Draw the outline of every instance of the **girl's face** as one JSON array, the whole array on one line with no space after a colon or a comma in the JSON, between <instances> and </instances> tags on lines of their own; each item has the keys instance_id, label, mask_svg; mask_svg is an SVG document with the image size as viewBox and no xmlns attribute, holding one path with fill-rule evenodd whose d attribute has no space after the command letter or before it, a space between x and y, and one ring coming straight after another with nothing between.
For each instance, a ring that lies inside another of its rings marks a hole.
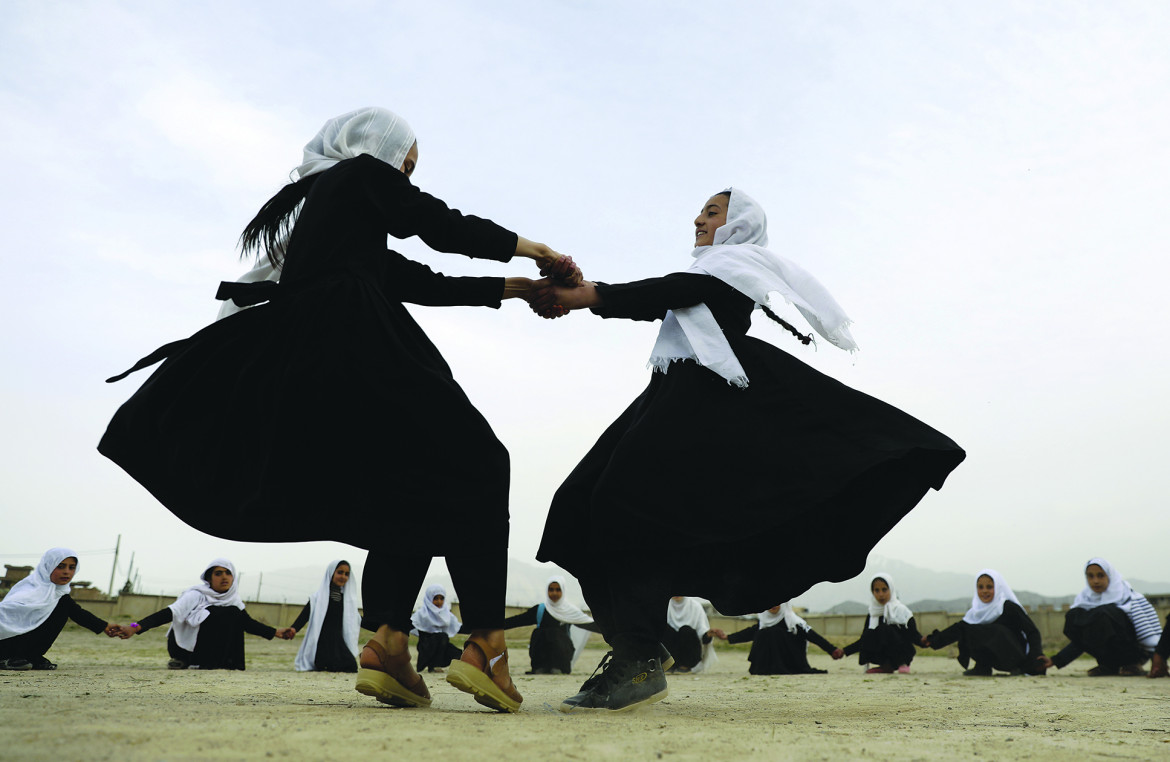
<instances>
[{"instance_id":1,"label":"girl's face","mask_svg":"<svg viewBox=\"0 0 1170 762\"><path fill-rule=\"evenodd\" d=\"M407 177L411 176L417 164L419 154L417 141L415 141L404 159L403 165L400 169Z\"/></svg>"},{"instance_id":2,"label":"girl's face","mask_svg":"<svg viewBox=\"0 0 1170 762\"><path fill-rule=\"evenodd\" d=\"M989 575L980 575L977 580L977 593L979 600L985 603L990 603L993 599L995 595L995 588L994 581Z\"/></svg>"},{"instance_id":3,"label":"girl's face","mask_svg":"<svg viewBox=\"0 0 1170 762\"><path fill-rule=\"evenodd\" d=\"M209 584L213 591L220 593L226 592L230 589L233 582L233 575L227 568L216 566L211 569Z\"/></svg>"},{"instance_id":4,"label":"girl's face","mask_svg":"<svg viewBox=\"0 0 1170 762\"><path fill-rule=\"evenodd\" d=\"M559 583L554 582L549 584L547 591L549 600L555 603L561 599L563 591Z\"/></svg>"},{"instance_id":5,"label":"girl's face","mask_svg":"<svg viewBox=\"0 0 1170 762\"><path fill-rule=\"evenodd\" d=\"M876 601L881 605L885 605L890 601L891 593L888 585L885 580L879 578L873 581L871 587L871 592Z\"/></svg>"},{"instance_id":6,"label":"girl's face","mask_svg":"<svg viewBox=\"0 0 1170 762\"><path fill-rule=\"evenodd\" d=\"M332 585L343 588L349 580L351 572L350 565L343 563L338 565L333 574L332 579Z\"/></svg>"},{"instance_id":7,"label":"girl's face","mask_svg":"<svg viewBox=\"0 0 1170 762\"><path fill-rule=\"evenodd\" d=\"M53 584L60 585L68 584L75 575L78 563L76 557L68 557L60 562L55 569L50 572L50 580Z\"/></svg>"},{"instance_id":8,"label":"girl's face","mask_svg":"<svg viewBox=\"0 0 1170 762\"><path fill-rule=\"evenodd\" d=\"M712 245L715 231L726 223L729 199L726 195L719 194L712 197L708 200L694 222L695 226L695 247Z\"/></svg>"},{"instance_id":9,"label":"girl's face","mask_svg":"<svg viewBox=\"0 0 1170 762\"><path fill-rule=\"evenodd\" d=\"M437 608L441 608L444 604L445 600L445 596L441 594L438 594L433 597L432 601L433 605Z\"/></svg>"},{"instance_id":10,"label":"girl's face","mask_svg":"<svg viewBox=\"0 0 1170 762\"><path fill-rule=\"evenodd\" d=\"M1102 593L1107 590L1109 583L1109 578L1101 566L1095 564L1091 564L1087 566L1085 573L1087 583L1091 590L1096 593Z\"/></svg>"}]
</instances>

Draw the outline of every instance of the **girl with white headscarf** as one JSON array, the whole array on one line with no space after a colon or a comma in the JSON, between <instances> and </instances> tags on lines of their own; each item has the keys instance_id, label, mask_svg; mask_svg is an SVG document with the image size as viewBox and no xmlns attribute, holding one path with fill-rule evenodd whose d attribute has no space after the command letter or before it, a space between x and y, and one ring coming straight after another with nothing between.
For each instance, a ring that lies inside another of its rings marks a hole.
<instances>
[{"instance_id":1,"label":"girl with white headscarf","mask_svg":"<svg viewBox=\"0 0 1170 762\"><path fill-rule=\"evenodd\" d=\"M569 674L588 641L590 633L599 631L591 617L565 598L565 577L561 575L551 575L545 585L545 600L521 613L505 619L504 629L528 626L534 626L529 643L530 670L526 674L538 675L555 674Z\"/></svg>"},{"instance_id":2,"label":"girl with white headscarf","mask_svg":"<svg viewBox=\"0 0 1170 762\"><path fill-rule=\"evenodd\" d=\"M52 548L45 552L36 566L28 576L14 584L0 603L0 670L54 670L58 666L44 657L69 619L96 633L105 633L112 638L118 634L118 628L83 609L71 596L71 582L78 566L77 553L67 548Z\"/></svg>"},{"instance_id":3,"label":"girl with white headscarf","mask_svg":"<svg viewBox=\"0 0 1170 762\"><path fill-rule=\"evenodd\" d=\"M239 282L222 284L218 296L246 308L145 357L128 372L166 360L115 415L98 447L185 522L216 537L255 542L334 540L370 550L363 576L364 627L376 633L359 658L358 690L394 705L429 706L430 694L406 652L412 612L431 558L445 556L471 635L465 656L470 667L449 672L447 680L502 712L518 710L521 698L509 678L502 625L507 561L509 461L507 451L454 378L449 365L403 304L500 307L505 298L529 298L529 278L448 277L387 248L387 238L417 238L436 251L501 262L520 257L534 260L542 272L572 283L581 277L570 259L487 220L459 212L411 183L420 148L406 120L383 108L365 108L330 119L306 146L292 181L265 203L241 235L242 250L266 266ZM313 521L323 505L342 505L357 520Z\"/></svg>"},{"instance_id":4,"label":"girl with white headscarf","mask_svg":"<svg viewBox=\"0 0 1170 762\"><path fill-rule=\"evenodd\" d=\"M290 627L294 635L308 624L294 663L296 671L356 672L360 621L355 595L352 591L352 570L348 560L333 560L326 568L321 584Z\"/></svg>"},{"instance_id":5,"label":"girl with white headscarf","mask_svg":"<svg viewBox=\"0 0 1170 762\"><path fill-rule=\"evenodd\" d=\"M983 568L976 576L975 588L970 607L962 620L940 632L936 630L927 637L927 645L936 650L958 642L958 662L964 667L964 676L991 676L996 669L1015 675L1042 675L1046 670L1040 632L1025 611L1011 588L997 571ZM972 659L975 665L967 668Z\"/></svg>"},{"instance_id":6,"label":"girl with white headscarf","mask_svg":"<svg viewBox=\"0 0 1170 762\"><path fill-rule=\"evenodd\" d=\"M705 610L697 598L685 596L672 596L667 606L666 626L662 630L661 643L674 659L674 665L668 669L667 673L698 673L709 669L717 663L718 657L713 644L714 638L727 639L723 630L712 628Z\"/></svg>"},{"instance_id":7,"label":"girl with white headscarf","mask_svg":"<svg viewBox=\"0 0 1170 762\"><path fill-rule=\"evenodd\" d=\"M170 659L167 665L169 669L219 669L246 670L243 634L248 633L270 640L276 637L291 639L294 633L291 628L276 629L253 619L247 613L238 589L238 577L233 563L225 558L211 560L200 576L200 582L184 591L171 605L137 622L120 626L120 634L124 639L144 633L160 625L168 623L167 643Z\"/></svg>"},{"instance_id":8,"label":"girl with white headscarf","mask_svg":"<svg viewBox=\"0 0 1170 762\"><path fill-rule=\"evenodd\" d=\"M915 645L925 645L925 640L918 631L912 612L897 596L892 575L883 572L872 576L869 585L871 599L869 603L865 627L860 638L843 649L845 655L860 654L859 658L861 665L869 665L866 673L910 673L909 666L915 655Z\"/></svg>"},{"instance_id":9,"label":"girl with white headscarf","mask_svg":"<svg viewBox=\"0 0 1170 762\"><path fill-rule=\"evenodd\" d=\"M412 633L418 636L416 669L420 672L425 668L429 672L443 671L453 660L460 658L460 650L450 643L450 638L461 631L461 623L451 610L451 604L447 597L447 591L442 585L432 584L426 588L421 606L417 608L412 617L413 628Z\"/></svg>"},{"instance_id":10,"label":"girl with white headscarf","mask_svg":"<svg viewBox=\"0 0 1170 762\"><path fill-rule=\"evenodd\" d=\"M1095 557L1085 563L1086 585L1076 597L1065 618L1064 634L1071 642L1056 655L1046 662L1047 667L1063 668L1085 652L1097 659L1098 665L1088 671L1089 676L1137 676L1146 674L1142 666L1155 652L1162 634L1161 623L1154 608L1144 596L1133 589L1120 573L1106 560Z\"/></svg>"},{"instance_id":11,"label":"girl with white headscarf","mask_svg":"<svg viewBox=\"0 0 1170 762\"><path fill-rule=\"evenodd\" d=\"M755 675L786 674L825 674L827 670L812 668L808 662L807 651L809 643L815 644L837 661L844 656L843 650L835 646L818 633L801 617L794 611L789 601L760 613L757 624L728 635L727 640L732 643L753 642L749 655L749 673Z\"/></svg>"},{"instance_id":12,"label":"girl with white headscarf","mask_svg":"<svg viewBox=\"0 0 1170 762\"><path fill-rule=\"evenodd\" d=\"M684 272L624 284L586 283L574 289L542 284L532 306L539 312L589 308L600 317L663 322L649 360L652 370L647 388L607 429L555 493L537 559L556 563L580 579L590 609L615 649L616 674L636 674L659 654L657 640L669 596L681 593L708 599L722 614L752 614L800 594L819 581L849 579L862 571L868 552L931 488L937 489L965 455L951 439L901 411L827 377L777 347L747 335L757 305L769 315L807 323L813 333L841 350L856 350L848 316L826 288L803 268L769 247L763 208L735 187L706 200L696 221L691 266ZM638 701L656 700L665 694L665 684L643 679ZM785 539L782 562L777 561L777 536ZM624 699L601 700L602 705L615 709Z\"/></svg>"}]
</instances>

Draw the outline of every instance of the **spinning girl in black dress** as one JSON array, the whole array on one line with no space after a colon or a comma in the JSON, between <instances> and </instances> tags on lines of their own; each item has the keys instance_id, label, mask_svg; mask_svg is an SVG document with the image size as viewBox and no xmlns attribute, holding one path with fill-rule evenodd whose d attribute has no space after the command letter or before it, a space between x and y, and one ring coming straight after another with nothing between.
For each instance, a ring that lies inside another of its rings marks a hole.
<instances>
[{"instance_id":1,"label":"spinning girl in black dress","mask_svg":"<svg viewBox=\"0 0 1170 762\"><path fill-rule=\"evenodd\" d=\"M364 627L376 632L361 654L357 690L394 705L428 706L430 694L406 652L413 607L432 556L445 556L471 637L446 679L494 709L515 712L522 701L509 676L502 626L507 562L509 461L506 450L454 379L447 363L402 304L499 306L503 299L529 296L529 278L449 278L386 248L387 234L402 239L417 236L435 250L506 262L516 255L536 260L543 272L577 282L581 277L570 259L486 220L461 213L411 184L419 148L406 122L386 109L366 108L331 119L305 147L297 178L265 203L241 236L244 252L263 252L281 280L222 285L220 295L242 306L266 302L227 317L142 359L136 368L167 359L116 414L98 448L147 488L171 511L194 528L228 539L269 542L335 540L371 550L363 574ZM350 520L320 520L320 505L344 505Z\"/></svg>"},{"instance_id":2,"label":"spinning girl in black dress","mask_svg":"<svg viewBox=\"0 0 1170 762\"><path fill-rule=\"evenodd\" d=\"M562 711L597 709L622 710L665 697L658 638L669 597L679 595L706 597L722 614L751 614L798 595L819 581L848 579L860 573L871 547L964 459L964 452L949 438L899 410L827 377L773 346L746 335L753 306L776 308L790 301L821 336L842 349L855 349L845 314L820 283L794 263L768 250L763 210L743 192L733 188L706 200L695 223L695 262L689 271L621 285L586 282L581 288L542 287L532 306L546 316L588 307L601 317L664 321L650 360L655 369L647 388L608 429L555 493L537 559L555 562L579 578L591 612L614 650L604 669L561 706ZM792 538L782 559L775 555L775 537ZM701 520L712 511L719 511L718 523Z\"/></svg>"}]
</instances>

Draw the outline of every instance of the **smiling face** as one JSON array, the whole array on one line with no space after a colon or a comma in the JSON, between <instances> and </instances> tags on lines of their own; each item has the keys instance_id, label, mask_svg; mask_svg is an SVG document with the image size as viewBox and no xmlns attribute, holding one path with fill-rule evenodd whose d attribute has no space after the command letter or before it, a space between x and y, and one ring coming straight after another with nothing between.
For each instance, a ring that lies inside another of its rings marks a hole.
<instances>
[{"instance_id":1,"label":"smiling face","mask_svg":"<svg viewBox=\"0 0 1170 762\"><path fill-rule=\"evenodd\" d=\"M445 596L441 594L436 594L432 599L432 604L437 608L442 608L444 604L445 600Z\"/></svg>"},{"instance_id":2,"label":"smiling face","mask_svg":"<svg viewBox=\"0 0 1170 762\"><path fill-rule=\"evenodd\" d=\"M349 580L351 572L350 566L346 563L340 563L336 568L333 574L331 582L335 586L343 588Z\"/></svg>"},{"instance_id":3,"label":"smiling face","mask_svg":"<svg viewBox=\"0 0 1170 762\"><path fill-rule=\"evenodd\" d=\"M1106 591L1109 585L1109 578L1101 566L1095 564L1091 564L1086 567L1085 574L1087 583L1091 590L1096 593L1102 593Z\"/></svg>"},{"instance_id":4,"label":"smiling face","mask_svg":"<svg viewBox=\"0 0 1170 762\"><path fill-rule=\"evenodd\" d=\"M408 178L412 175L417 165L419 154L417 141L416 140L408 152L400 169Z\"/></svg>"},{"instance_id":5,"label":"smiling face","mask_svg":"<svg viewBox=\"0 0 1170 762\"><path fill-rule=\"evenodd\" d=\"M715 231L726 223L730 196L718 194L708 200L694 222L695 226L695 247L712 245Z\"/></svg>"},{"instance_id":6,"label":"smiling face","mask_svg":"<svg viewBox=\"0 0 1170 762\"><path fill-rule=\"evenodd\" d=\"M549 600L555 603L561 599L563 592L560 584L556 582L553 582L548 584L547 593Z\"/></svg>"},{"instance_id":7,"label":"smiling face","mask_svg":"<svg viewBox=\"0 0 1170 762\"><path fill-rule=\"evenodd\" d=\"M888 585L885 580L878 578L873 581L871 585L871 592L876 601L881 605L887 604L891 598L891 592Z\"/></svg>"},{"instance_id":8,"label":"smiling face","mask_svg":"<svg viewBox=\"0 0 1170 762\"><path fill-rule=\"evenodd\" d=\"M210 571L208 577L208 582L213 591L219 593L227 592L231 587L234 579L230 570L220 566L214 566Z\"/></svg>"},{"instance_id":9,"label":"smiling face","mask_svg":"<svg viewBox=\"0 0 1170 762\"><path fill-rule=\"evenodd\" d=\"M73 557L68 557L60 562L55 569L50 572L50 580L53 584L60 585L64 585L69 583L75 575L78 563L77 558Z\"/></svg>"},{"instance_id":10,"label":"smiling face","mask_svg":"<svg viewBox=\"0 0 1170 762\"><path fill-rule=\"evenodd\" d=\"M995 593L995 586L994 581L989 575L980 575L977 580L977 595L980 601L984 603L989 603L994 599Z\"/></svg>"}]
</instances>

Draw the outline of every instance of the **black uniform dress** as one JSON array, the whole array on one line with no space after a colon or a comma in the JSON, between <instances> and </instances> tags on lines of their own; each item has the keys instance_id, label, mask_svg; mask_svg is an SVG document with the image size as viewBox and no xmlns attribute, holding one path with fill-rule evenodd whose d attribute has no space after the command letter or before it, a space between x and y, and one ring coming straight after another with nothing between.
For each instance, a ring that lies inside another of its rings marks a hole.
<instances>
[{"instance_id":1,"label":"black uniform dress","mask_svg":"<svg viewBox=\"0 0 1170 762\"><path fill-rule=\"evenodd\" d=\"M676 629L667 622L662 627L659 639L662 645L671 655L675 659L674 671L688 671L692 669L702 661L703 651L704 646L712 641L712 636L707 633L700 633L688 625L684 625Z\"/></svg>"},{"instance_id":2,"label":"black uniform dress","mask_svg":"<svg viewBox=\"0 0 1170 762\"><path fill-rule=\"evenodd\" d=\"M915 646L920 644L922 637L918 630L914 617L910 618L905 625L886 624L883 616L879 617L877 627L870 629L871 617L867 615L865 627L860 638L843 649L845 656L860 652L859 660L860 664L873 664L892 669L911 663L915 655Z\"/></svg>"},{"instance_id":3,"label":"black uniform dress","mask_svg":"<svg viewBox=\"0 0 1170 762\"><path fill-rule=\"evenodd\" d=\"M319 671L340 672L357 672L357 661L345 642L342 625L343 621L344 601L340 596L335 601L331 596L318 638L314 662L315 669ZM291 627L300 632L311 617L311 601L305 605Z\"/></svg>"},{"instance_id":4,"label":"black uniform dress","mask_svg":"<svg viewBox=\"0 0 1170 762\"><path fill-rule=\"evenodd\" d=\"M1170 659L1170 614L1167 614L1166 622L1161 636L1155 648L1155 652L1165 659Z\"/></svg>"},{"instance_id":5,"label":"black uniform dress","mask_svg":"<svg viewBox=\"0 0 1170 762\"><path fill-rule=\"evenodd\" d=\"M588 623L573 625L561 622L546 610L542 612L543 604L538 604L523 612L508 618L504 622L505 629L536 625L529 642L530 674L571 674L575 648L570 636L570 627L575 626L592 631L601 632L595 623Z\"/></svg>"},{"instance_id":6,"label":"black uniform dress","mask_svg":"<svg viewBox=\"0 0 1170 762\"><path fill-rule=\"evenodd\" d=\"M758 624L728 635L728 641L732 643L753 642L749 657L749 674L758 675L791 674L825 674L827 670L812 668L807 660L807 645L811 642L830 654L837 648L811 628L798 627L795 633L790 632L787 626L782 622L761 629Z\"/></svg>"},{"instance_id":7,"label":"black uniform dress","mask_svg":"<svg viewBox=\"0 0 1170 762\"><path fill-rule=\"evenodd\" d=\"M460 658L461 650L450 642L450 638L446 632L430 632L418 631L416 670L421 672L424 668L431 672L448 667L452 661Z\"/></svg>"},{"instance_id":8,"label":"black uniform dress","mask_svg":"<svg viewBox=\"0 0 1170 762\"><path fill-rule=\"evenodd\" d=\"M465 603L465 616L484 628L503 620L503 591L480 613L473 587L506 576L509 464L507 451L455 381L447 363L402 304L500 306L504 278L450 278L386 249L386 234L401 238L417 235L434 250L502 261L512 258L518 237L492 222L461 213L417 189L400 170L364 154L317 175L290 236L280 283L224 284L220 292L244 303L268 299L161 349L138 364L168 358L116 413L98 447L186 523L209 534L233 540L276 542L334 540L371 550L363 582L367 629L387 622L406 632L417 589L431 556L445 555ZM319 521L321 505L345 505L351 521ZM404 570L403 555L424 559ZM400 552L387 559L379 558L391 544ZM435 516L448 517L441 531L435 531ZM462 557L491 555L466 565Z\"/></svg>"},{"instance_id":9,"label":"black uniform dress","mask_svg":"<svg viewBox=\"0 0 1170 762\"><path fill-rule=\"evenodd\" d=\"M83 608L68 594L61 597L47 619L35 628L27 632L8 638L0 640L0 659L20 658L33 662L34 666L43 659L44 655L52 646L67 621L71 619L76 623L100 635L109 624Z\"/></svg>"},{"instance_id":10,"label":"black uniform dress","mask_svg":"<svg viewBox=\"0 0 1170 762\"><path fill-rule=\"evenodd\" d=\"M245 653L243 636L245 632L270 640L275 636L276 630L272 627L256 621L245 610L232 606L208 606L208 616L199 626L195 647L192 652L182 648L177 643L173 630L168 633L168 652L171 658L202 670L215 669L245 670ZM169 607L152 614L138 623L142 632L173 621L173 612Z\"/></svg>"},{"instance_id":11,"label":"black uniform dress","mask_svg":"<svg viewBox=\"0 0 1170 762\"><path fill-rule=\"evenodd\" d=\"M1063 633L1071 642L1051 659L1056 667L1062 668L1086 652L1096 659L1101 667L1112 668L1145 663L1150 655L1137 640L1133 622L1123 609L1112 603L1088 609L1084 608L1070 608L1066 615Z\"/></svg>"},{"instance_id":12,"label":"black uniform dress","mask_svg":"<svg viewBox=\"0 0 1170 762\"><path fill-rule=\"evenodd\" d=\"M941 631L934 631L928 638L931 648L937 650L958 641L959 646L958 662L966 669L970 661L974 661L977 668L982 667L1009 672L1025 672L1029 674L1042 674L1045 670L1037 660L1043 653L1041 634L1026 612L1013 601L1005 600L1001 616L992 622L977 624L960 621Z\"/></svg>"},{"instance_id":13,"label":"black uniform dress","mask_svg":"<svg viewBox=\"0 0 1170 762\"><path fill-rule=\"evenodd\" d=\"M819 581L844 581L862 572L868 552L932 487L937 489L966 455L951 439L901 411L830 378L766 342L747 336L753 301L712 275L678 273L621 285L597 284L603 306L593 309L600 317L658 321L670 309L707 304L751 381L746 389L730 385L725 379L691 361L674 362L665 373L652 372L649 385L605 432L555 493L537 559L554 562L580 579L593 616L607 634L619 623L638 620L637 647L652 656L669 595L703 596L724 614L751 614L797 596ZM775 537L793 538L783 563L776 563Z\"/></svg>"}]
</instances>

